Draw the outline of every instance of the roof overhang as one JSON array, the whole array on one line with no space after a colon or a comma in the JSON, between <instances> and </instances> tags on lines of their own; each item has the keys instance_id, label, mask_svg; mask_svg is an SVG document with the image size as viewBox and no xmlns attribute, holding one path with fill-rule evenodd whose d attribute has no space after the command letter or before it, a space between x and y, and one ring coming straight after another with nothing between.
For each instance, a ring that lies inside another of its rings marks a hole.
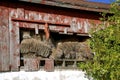
<instances>
[{"instance_id":1,"label":"roof overhang","mask_svg":"<svg viewBox=\"0 0 120 80\"><path fill-rule=\"evenodd\" d=\"M89 11L102 12L109 12L110 6L110 4L98 3L94 2L90 2L83 0L20 0L18 1L23 1L33 3L42 4L47 5L60 7L69 8L83 10Z\"/></svg>"}]
</instances>

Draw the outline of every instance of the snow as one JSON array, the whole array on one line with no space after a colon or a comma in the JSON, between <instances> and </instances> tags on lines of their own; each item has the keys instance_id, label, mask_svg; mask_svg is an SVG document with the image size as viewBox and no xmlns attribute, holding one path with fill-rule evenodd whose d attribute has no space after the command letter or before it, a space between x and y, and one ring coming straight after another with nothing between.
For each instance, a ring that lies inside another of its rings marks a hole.
<instances>
[{"instance_id":1,"label":"snow","mask_svg":"<svg viewBox=\"0 0 120 80\"><path fill-rule=\"evenodd\" d=\"M88 80L85 76L85 72L76 70L56 70L53 72L40 71L32 72L27 72L23 71L15 72L4 72L0 73L0 80Z\"/></svg>"}]
</instances>

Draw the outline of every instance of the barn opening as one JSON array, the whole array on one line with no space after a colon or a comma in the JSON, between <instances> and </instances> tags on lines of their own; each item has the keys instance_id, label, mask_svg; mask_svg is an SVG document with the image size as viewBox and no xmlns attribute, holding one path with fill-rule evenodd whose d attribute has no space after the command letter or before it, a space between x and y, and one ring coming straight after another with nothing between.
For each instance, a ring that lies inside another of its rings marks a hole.
<instances>
[{"instance_id":1,"label":"barn opening","mask_svg":"<svg viewBox=\"0 0 120 80\"><path fill-rule=\"evenodd\" d=\"M28 46L24 46L22 50L24 51L21 51L20 49L20 67L23 68L26 66L29 66L29 68L32 64L34 67L36 63L38 69L44 69L46 65L47 66L51 66L50 65L54 68L59 69L78 69L77 64L79 63L77 62L82 62L88 57L87 53L88 55L89 49L88 52L86 51L88 47L85 42L89 37L87 36L82 36L75 34L77 33L67 34L61 33L50 31L50 36L49 40L46 40L46 38L44 30L39 30L37 35L35 32L35 29L25 28L20 28L20 44L25 43L22 45L30 45ZM47 53L47 49L49 51L47 47L50 47L50 52ZM40 47L42 48L37 48L41 50L40 51L34 48ZM27 69L26 71L32 70L27 67ZM52 61L48 61L48 64L47 61L45 61L49 59ZM26 38L28 38L29 39L25 41ZM79 49L80 47L81 51L77 49ZM36 62L36 60L38 60L37 64ZM33 61L33 64L30 63ZM39 44L40 42L40 45L36 45ZM46 47L46 45L47 45L49 46ZM31 48L29 47L34 46ZM35 44L34 42L35 40ZM83 47L83 51L82 49ZM81 45L78 45L79 44ZM27 63L29 64L26 64Z\"/></svg>"}]
</instances>

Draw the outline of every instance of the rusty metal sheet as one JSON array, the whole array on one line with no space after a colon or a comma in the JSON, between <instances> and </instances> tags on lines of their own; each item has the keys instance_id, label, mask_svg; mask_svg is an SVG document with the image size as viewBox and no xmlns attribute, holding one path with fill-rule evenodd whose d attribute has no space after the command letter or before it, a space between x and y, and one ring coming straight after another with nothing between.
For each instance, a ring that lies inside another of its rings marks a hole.
<instances>
[{"instance_id":1,"label":"rusty metal sheet","mask_svg":"<svg viewBox=\"0 0 120 80\"><path fill-rule=\"evenodd\" d=\"M24 10L19 8L15 9L11 8L9 8L9 25L10 39L10 58L11 70L14 71L18 71L19 70L20 62L20 54L19 50L20 44L19 46L20 41L19 36L19 24L16 22L14 22L10 19L13 18L24 18Z\"/></svg>"},{"instance_id":2,"label":"rusty metal sheet","mask_svg":"<svg viewBox=\"0 0 120 80\"><path fill-rule=\"evenodd\" d=\"M49 72L54 71L54 60L52 59L46 59L45 62L45 71Z\"/></svg>"},{"instance_id":3,"label":"rusty metal sheet","mask_svg":"<svg viewBox=\"0 0 120 80\"><path fill-rule=\"evenodd\" d=\"M9 46L9 31L8 24L9 14L9 10L5 7L0 6L0 71L9 71L10 69L9 68L10 62L8 61L10 61Z\"/></svg>"}]
</instances>

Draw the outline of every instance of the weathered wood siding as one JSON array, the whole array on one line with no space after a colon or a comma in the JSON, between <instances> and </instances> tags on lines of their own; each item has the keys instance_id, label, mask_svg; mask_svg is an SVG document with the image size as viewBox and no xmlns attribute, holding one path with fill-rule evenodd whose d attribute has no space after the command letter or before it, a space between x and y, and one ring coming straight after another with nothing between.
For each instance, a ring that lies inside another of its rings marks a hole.
<instances>
[{"instance_id":1,"label":"weathered wood siding","mask_svg":"<svg viewBox=\"0 0 120 80\"><path fill-rule=\"evenodd\" d=\"M9 52L10 54L9 47L10 49L9 45L10 47L9 38L9 30L8 26L9 14L9 9L3 6L0 6L0 71L9 71L10 63L10 55Z\"/></svg>"},{"instance_id":2,"label":"weathered wood siding","mask_svg":"<svg viewBox=\"0 0 120 80\"><path fill-rule=\"evenodd\" d=\"M8 2L0 1L0 71L18 71L20 66L20 49L19 51L20 45L20 28L24 28L26 29L30 28L35 29L36 27L39 29L44 30L45 28L44 29L45 24L48 24L49 26L50 31L54 31L60 33L68 34L71 33L75 33L83 36L86 35L88 36L88 33L89 29L93 27L91 23L96 23L96 25L100 23L100 22L98 19L99 16L97 15L92 14L92 11L91 14L84 12L76 10L70 9L71 10L67 9L61 8L42 5L35 4L22 2L16 2L16 3L8 1L10 2ZM49 66L49 63L53 64L53 62L48 60L47 59L45 64ZM30 64L33 68L34 69L38 68L38 66L33 66L35 62L34 62ZM49 72L50 69L48 68L53 68L52 64L50 67L46 68ZM36 61L38 60L33 60Z\"/></svg>"}]
</instances>

